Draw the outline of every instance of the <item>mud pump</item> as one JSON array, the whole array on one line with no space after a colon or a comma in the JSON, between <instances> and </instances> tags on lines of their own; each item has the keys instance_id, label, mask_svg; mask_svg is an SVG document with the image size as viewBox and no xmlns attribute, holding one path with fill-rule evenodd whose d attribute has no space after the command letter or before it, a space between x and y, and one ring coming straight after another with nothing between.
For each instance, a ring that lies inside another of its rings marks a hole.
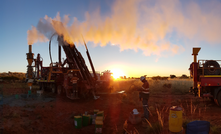
<instances>
[{"instance_id":1,"label":"mud pump","mask_svg":"<svg viewBox=\"0 0 221 134\"><path fill-rule=\"evenodd\" d=\"M193 78L193 87L190 88L190 92L194 93L196 97L197 96L202 97L208 97L212 99L210 100L214 100L217 105L221 106L221 71L219 62L221 61L221 60L198 60L197 62L197 55L201 48L193 48L193 54L192 54L194 59L192 63L190 65L190 69L189 67L191 77Z\"/></svg>"},{"instance_id":2,"label":"mud pump","mask_svg":"<svg viewBox=\"0 0 221 134\"><path fill-rule=\"evenodd\" d=\"M43 66L43 60L40 55L38 53L36 59L33 58L32 47L33 46L29 45L29 53L27 53L28 66L27 72L28 76L28 80L33 79L39 84L41 90L49 90L60 95L64 95L71 99L77 99L81 97L88 97L92 94L96 100L96 97L94 93L96 88L96 86L97 76L88 50L85 41L84 44L86 48L86 51L93 73L94 78L89 71L81 54L77 49L75 45L76 44L72 44L68 43L64 40L62 35L53 34L49 42L49 48L50 62L51 60L50 66ZM51 54L51 41L53 36L54 36L57 35L58 47L58 62L53 62ZM61 51L62 47L66 55L66 60L65 58L62 62L61 59ZM34 66L31 65L34 60Z\"/></svg>"}]
</instances>

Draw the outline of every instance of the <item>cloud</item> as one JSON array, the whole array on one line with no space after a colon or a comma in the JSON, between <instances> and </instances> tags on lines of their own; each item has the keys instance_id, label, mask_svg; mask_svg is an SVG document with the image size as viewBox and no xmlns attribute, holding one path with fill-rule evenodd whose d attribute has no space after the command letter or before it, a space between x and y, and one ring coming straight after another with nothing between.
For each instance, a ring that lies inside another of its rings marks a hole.
<instances>
[{"instance_id":1,"label":"cloud","mask_svg":"<svg viewBox=\"0 0 221 134\"><path fill-rule=\"evenodd\" d=\"M116 0L111 7L111 12L104 16L100 15L100 10L98 9L91 13L87 12L85 14L85 20L81 23L75 16L73 19L73 23L69 25L68 24L71 19L68 14L61 19L59 12L55 18L51 18L46 15L43 19L40 20L36 28L32 26L32 30L28 30L28 42L34 43L37 41L46 41L55 32L64 35L64 39L69 42L78 44L82 34L86 40L92 42L97 45L104 46L110 43L119 46L121 51L126 50L124 49L142 50L145 56L157 55L157 57L170 55L174 55L180 52L184 51L184 47L176 42L172 42L169 37L173 37L173 33L177 33L175 37L184 40L205 41L209 43L214 43L221 42L220 34L221 36L221 15L219 15L221 8L221 3L217 1L197 3L193 1L183 3L183 1L175 0L148 0L150 1L142 0Z\"/></svg>"},{"instance_id":2,"label":"cloud","mask_svg":"<svg viewBox=\"0 0 221 134\"><path fill-rule=\"evenodd\" d=\"M27 33L28 34L27 39L29 45L31 45L37 42L37 41L44 42L48 41L48 39L44 36L45 35L41 33L35 28L37 27L32 26L32 30L28 30Z\"/></svg>"}]
</instances>

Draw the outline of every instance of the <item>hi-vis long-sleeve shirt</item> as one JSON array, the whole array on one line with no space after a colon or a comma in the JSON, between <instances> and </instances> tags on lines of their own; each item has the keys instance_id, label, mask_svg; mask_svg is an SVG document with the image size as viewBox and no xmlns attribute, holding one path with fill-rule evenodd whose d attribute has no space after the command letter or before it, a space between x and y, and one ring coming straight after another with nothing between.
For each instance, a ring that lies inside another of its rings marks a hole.
<instances>
[{"instance_id":1,"label":"hi-vis long-sleeve shirt","mask_svg":"<svg viewBox=\"0 0 221 134\"><path fill-rule=\"evenodd\" d=\"M147 80L145 83L144 81L144 84L142 86L142 93L147 94L149 94L149 84Z\"/></svg>"}]
</instances>

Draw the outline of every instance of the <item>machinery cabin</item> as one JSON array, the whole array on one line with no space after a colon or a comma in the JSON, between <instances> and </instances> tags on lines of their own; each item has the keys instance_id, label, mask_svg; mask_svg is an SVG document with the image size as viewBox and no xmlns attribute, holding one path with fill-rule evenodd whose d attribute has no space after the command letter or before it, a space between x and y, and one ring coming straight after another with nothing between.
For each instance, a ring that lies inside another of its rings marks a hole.
<instances>
[{"instance_id":1,"label":"machinery cabin","mask_svg":"<svg viewBox=\"0 0 221 134\"><path fill-rule=\"evenodd\" d=\"M204 97L209 97L216 102L217 105L221 106L221 71L219 62L221 61L221 60L198 60L197 62L197 55L201 48L193 48L193 52L194 60L190 65L190 69L189 67L191 77L193 78L193 87L189 88L191 89L189 90L195 94L195 96Z\"/></svg>"}]
</instances>

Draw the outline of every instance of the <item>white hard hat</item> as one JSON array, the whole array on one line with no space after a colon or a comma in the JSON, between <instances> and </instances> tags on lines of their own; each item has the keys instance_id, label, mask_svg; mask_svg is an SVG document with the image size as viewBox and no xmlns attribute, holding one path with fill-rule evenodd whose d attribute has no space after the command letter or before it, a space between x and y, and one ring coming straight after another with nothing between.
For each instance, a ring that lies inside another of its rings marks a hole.
<instances>
[{"instance_id":1,"label":"white hard hat","mask_svg":"<svg viewBox=\"0 0 221 134\"><path fill-rule=\"evenodd\" d=\"M143 76L141 76L140 79L142 81L146 78Z\"/></svg>"},{"instance_id":2,"label":"white hard hat","mask_svg":"<svg viewBox=\"0 0 221 134\"><path fill-rule=\"evenodd\" d=\"M137 109L133 109L133 114L139 114L138 110Z\"/></svg>"}]
</instances>

